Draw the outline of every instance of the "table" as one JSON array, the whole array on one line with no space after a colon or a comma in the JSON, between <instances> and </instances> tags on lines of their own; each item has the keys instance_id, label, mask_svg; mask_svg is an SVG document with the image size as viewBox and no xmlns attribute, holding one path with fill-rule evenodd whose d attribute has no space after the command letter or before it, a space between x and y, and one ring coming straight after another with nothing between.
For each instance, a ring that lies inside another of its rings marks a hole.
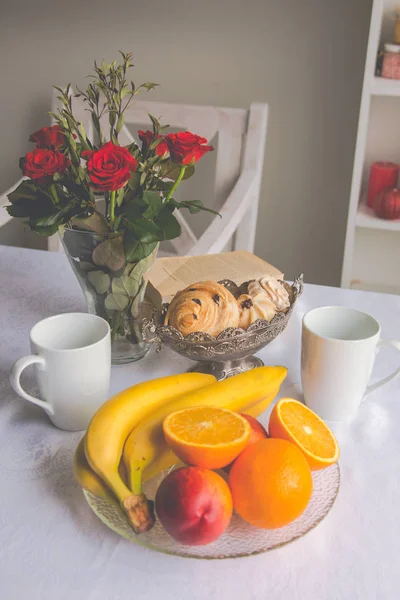
<instances>
[{"instance_id":1,"label":"table","mask_svg":"<svg viewBox=\"0 0 400 600\"><path fill-rule=\"evenodd\" d=\"M398 560L400 549L400 381L394 381L365 400L352 423L333 425L341 447L341 487L336 503L327 517L319 526L294 543L262 555L247 558L209 561L172 557L130 544L107 529L90 510L72 474L72 455L81 434L62 432L51 426L43 411L17 397L8 384L8 374L13 361L29 352L28 331L35 322L55 313L85 310L83 296L64 255L9 247L0 247L0 329L1 333L0 460L0 600L120 600L134 599L287 600L373 600L377 599L394 600L400 597L400 571ZM281 394L301 398L299 364L301 317L310 308L328 304L347 305L367 311L381 322L383 336L400 339L400 297L306 285L287 330L259 354L266 364L285 364L290 370ZM138 381L188 369L189 362L164 349L161 355L152 354L139 363L112 369L112 394ZM374 379L392 371L398 365L399 357L394 351L382 350L374 371ZM26 385L32 389L34 382L26 376ZM268 413L260 420L268 422Z\"/></svg>"}]
</instances>

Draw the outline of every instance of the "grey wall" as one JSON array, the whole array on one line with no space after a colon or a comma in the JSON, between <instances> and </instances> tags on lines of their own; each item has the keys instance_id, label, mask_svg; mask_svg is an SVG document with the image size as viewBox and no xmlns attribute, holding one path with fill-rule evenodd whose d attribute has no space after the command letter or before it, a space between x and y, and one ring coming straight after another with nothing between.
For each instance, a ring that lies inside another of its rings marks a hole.
<instances>
[{"instance_id":1,"label":"grey wall","mask_svg":"<svg viewBox=\"0 0 400 600\"><path fill-rule=\"evenodd\" d=\"M114 59L119 48L134 52L137 66L135 79L155 81L163 85L151 97L156 100L236 106L248 106L253 99L270 103L270 116L256 248L256 253L277 265L291 278L303 270L309 282L339 285L356 132L371 5L371 0L148 0L79 1L39 0L35 2L16 0L2 15L0 28L1 90L0 189L4 189L19 177L17 158L29 149L28 134L45 124L52 83L82 82L96 58ZM31 245L32 237L25 237L22 226L14 227L3 235L18 245Z\"/></svg>"}]
</instances>

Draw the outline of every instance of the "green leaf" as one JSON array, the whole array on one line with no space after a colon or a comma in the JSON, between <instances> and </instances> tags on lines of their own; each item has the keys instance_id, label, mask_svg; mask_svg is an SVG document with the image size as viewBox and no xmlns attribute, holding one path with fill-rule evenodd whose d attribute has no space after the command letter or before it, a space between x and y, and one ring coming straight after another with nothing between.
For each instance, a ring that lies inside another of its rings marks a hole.
<instances>
[{"instance_id":1,"label":"green leaf","mask_svg":"<svg viewBox=\"0 0 400 600\"><path fill-rule=\"evenodd\" d=\"M168 159L161 163L160 176L175 181L179 175L180 171L180 167L173 162L172 159ZM181 180L185 180L191 177L194 173L195 169L193 165L187 166L184 174Z\"/></svg>"},{"instance_id":2,"label":"green leaf","mask_svg":"<svg viewBox=\"0 0 400 600\"><path fill-rule=\"evenodd\" d=\"M179 237L181 234L181 227L175 216L172 214L175 209L174 205L168 204L163 207L156 220L157 225L163 230L164 234L164 239L167 240L173 239Z\"/></svg>"},{"instance_id":3,"label":"green leaf","mask_svg":"<svg viewBox=\"0 0 400 600\"><path fill-rule=\"evenodd\" d=\"M93 262L98 266L103 266L107 267L112 271L117 271L123 267L125 263L124 248L120 237L108 239L102 242L94 249L92 257L93 257Z\"/></svg>"},{"instance_id":4,"label":"green leaf","mask_svg":"<svg viewBox=\"0 0 400 600\"><path fill-rule=\"evenodd\" d=\"M140 283L142 279L144 274L150 269L154 262L157 249L156 247L147 257L143 259L136 263L128 263L124 271L124 275L128 276L134 279Z\"/></svg>"},{"instance_id":5,"label":"green leaf","mask_svg":"<svg viewBox=\"0 0 400 600\"><path fill-rule=\"evenodd\" d=\"M153 133L155 138L157 138L159 130L160 130L160 125L159 120L149 113L148 114L153 126Z\"/></svg>"},{"instance_id":6,"label":"green leaf","mask_svg":"<svg viewBox=\"0 0 400 600\"><path fill-rule=\"evenodd\" d=\"M126 146L126 148L130 153L133 156L137 159L140 152L138 145L137 146L136 142L132 142L132 143Z\"/></svg>"},{"instance_id":7,"label":"green leaf","mask_svg":"<svg viewBox=\"0 0 400 600\"><path fill-rule=\"evenodd\" d=\"M158 181L157 179L156 185L158 190L164 192L168 192L172 189L174 185L174 181L164 181L160 179Z\"/></svg>"},{"instance_id":8,"label":"green leaf","mask_svg":"<svg viewBox=\"0 0 400 600\"><path fill-rule=\"evenodd\" d=\"M126 258L127 262L134 262L139 261L145 258L151 254L158 244L157 242L151 243L145 243L137 239L134 233L127 231L124 234L124 245Z\"/></svg>"},{"instance_id":9,"label":"green leaf","mask_svg":"<svg viewBox=\"0 0 400 600\"><path fill-rule=\"evenodd\" d=\"M116 195L116 203L118 207L120 207L123 201L125 192L125 188L123 187L119 189Z\"/></svg>"},{"instance_id":10,"label":"green leaf","mask_svg":"<svg viewBox=\"0 0 400 600\"><path fill-rule=\"evenodd\" d=\"M118 118L116 126L116 130L117 134L121 131L124 124L124 115L122 114L120 114Z\"/></svg>"},{"instance_id":11,"label":"green leaf","mask_svg":"<svg viewBox=\"0 0 400 600\"><path fill-rule=\"evenodd\" d=\"M100 135L101 129L100 121L99 120L97 116L94 112L91 112L91 116L93 124L98 134Z\"/></svg>"},{"instance_id":12,"label":"green leaf","mask_svg":"<svg viewBox=\"0 0 400 600\"><path fill-rule=\"evenodd\" d=\"M144 218L140 218L134 221L125 219L128 229L134 233L137 239L144 243L152 243L161 241L165 239L163 231L157 224Z\"/></svg>"},{"instance_id":13,"label":"green leaf","mask_svg":"<svg viewBox=\"0 0 400 600\"><path fill-rule=\"evenodd\" d=\"M128 263L125 268L123 272L124 275L129 276L130 274L134 269L137 263Z\"/></svg>"},{"instance_id":14,"label":"green leaf","mask_svg":"<svg viewBox=\"0 0 400 600\"><path fill-rule=\"evenodd\" d=\"M38 234L44 237L48 237L54 235L58 230L59 225L55 224L51 226L35 226L34 229ZM28 224L32 227L30 223Z\"/></svg>"},{"instance_id":15,"label":"green leaf","mask_svg":"<svg viewBox=\"0 0 400 600\"><path fill-rule=\"evenodd\" d=\"M96 270L96 266L91 263L86 261L81 260L80 262L79 260L79 269L84 272L88 272Z\"/></svg>"},{"instance_id":16,"label":"green leaf","mask_svg":"<svg viewBox=\"0 0 400 600\"><path fill-rule=\"evenodd\" d=\"M62 236L63 242L67 252L71 257L79 259L79 268L82 264L89 265L94 269L96 268L92 261L92 255L94 244L93 235L89 235L69 229L64 229ZM84 266L82 270L88 271L89 269Z\"/></svg>"},{"instance_id":17,"label":"green leaf","mask_svg":"<svg viewBox=\"0 0 400 600\"><path fill-rule=\"evenodd\" d=\"M105 299L105 307L109 310L113 310L122 311L128 306L129 302L129 298L126 294L120 293L110 293Z\"/></svg>"},{"instance_id":18,"label":"green leaf","mask_svg":"<svg viewBox=\"0 0 400 600\"><path fill-rule=\"evenodd\" d=\"M126 95L130 93L130 89L128 87L124 87L124 89L123 87L120 94L121 98L122 100Z\"/></svg>"},{"instance_id":19,"label":"green leaf","mask_svg":"<svg viewBox=\"0 0 400 600\"><path fill-rule=\"evenodd\" d=\"M87 138L85 129L83 124L81 123L79 123L79 131L82 138L82 139L86 141Z\"/></svg>"},{"instance_id":20,"label":"green leaf","mask_svg":"<svg viewBox=\"0 0 400 600\"><path fill-rule=\"evenodd\" d=\"M48 199L42 203L37 201L33 201L22 199L18 201L14 201L14 204L5 207L7 211L10 216L18 218L25 217L37 217L46 215L50 214L53 210L53 206L52 202Z\"/></svg>"},{"instance_id":21,"label":"green leaf","mask_svg":"<svg viewBox=\"0 0 400 600\"><path fill-rule=\"evenodd\" d=\"M24 180L18 187L7 196L10 202L13 203L22 199L31 200L37 200L39 195L46 196L45 192L36 186L32 181L28 180Z\"/></svg>"},{"instance_id":22,"label":"green leaf","mask_svg":"<svg viewBox=\"0 0 400 600\"><path fill-rule=\"evenodd\" d=\"M135 278L141 280L144 274L149 271L152 266L153 265L158 248L157 245L156 249L151 252L151 254L137 263L132 271L131 270L130 276Z\"/></svg>"},{"instance_id":23,"label":"green leaf","mask_svg":"<svg viewBox=\"0 0 400 600\"><path fill-rule=\"evenodd\" d=\"M56 226L56 231L59 225L63 224L69 221L76 212L74 204L70 203L65 207L50 214L42 216L30 218L30 225L34 230L38 227L44 228ZM42 236L46 234L41 233Z\"/></svg>"},{"instance_id":24,"label":"green leaf","mask_svg":"<svg viewBox=\"0 0 400 600\"><path fill-rule=\"evenodd\" d=\"M27 207L25 203L17 203L13 205L8 205L5 207L9 215L16 218L28 217L30 216L30 212L29 207Z\"/></svg>"},{"instance_id":25,"label":"green leaf","mask_svg":"<svg viewBox=\"0 0 400 600\"><path fill-rule=\"evenodd\" d=\"M109 110L109 123L112 128L115 124L116 120L116 115L114 111L113 110Z\"/></svg>"},{"instance_id":26,"label":"green leaf","mask_svg":"<svg viewBox=\"0 0 400 600\"><path fill-rule=\"evenodd\" d=\"M141 293L145 284L145 282L143 282L140 286L137 293L136 298L133 300L131 308L131 313L134 318L138 318L140 314L142 305L141 303L142 295Z\"/></svg>"},{"instance_id":27,"label":"green leaf","mask_svg":"<svg viewBox=\"0 0 400 600\"><path fill-rule=\"evenodd\" d=\"M140 286L140 279L138 282L135 278L125 275L113 279L112 284L112 291L115 293L121 293L126 294L130 297L136 296Z\"/></svg>"},{"instance_id":28,"label":"green leaf","mask_svg":"<svg viewBox=\"0 0 400 600\"><path fill-rule=\"evenodd\" d=\"M103 294L108 290L110 283L110 276L103 271L99 270L100 271L92 271L88 273L88 278L89 282L93 285L95 289L98 294Z\"/></svg>"},{"instance_id":29,"label":"green leaf","mask_svg":"<svg viewBox=\"0 0 400 600\"><path fill-rule=\"evenodd\" d=\"M77 198L82 201L89 202L91 198L90 197L90 191L84 185L75 182L70 179L64 178L60 182L67 190ZM80 173L81 175L85 175L83 169Z\"/></svg>"},{"instance_id":30,"label":"green leaf","mask_svg":"<svg viewBox=\"0 0 400 600\"><path fill-rule=\"evenodd\" d=\"M146 206L141 204L141 199L137 197L131 199L130 195L132 192L128 191L125 197L126 201L123 205L121 209L121 215L123 220L124 228L129 229L131 224L142 218L142 213Z\"/></svg>"},{"instance_id":31,"label":"green leaf","mask_svg":"<svg viewBox=\"0 0 400 600\"><path fill-rule=\"evenodd\" d=\"M140 185L140 181L141 175L140 173L136 171L131 176L128 182L128 185L131 190L135 192L139 189Z\"/></svg>"},{"instance_id":32,"label":"green leaf","mask_svg":"<svg viewBox=\"0 0 400 600\"><path fill-rule=\"evenodd\" d=\"M201 200L187 201L178 202L171 199L170 201L177 209L187 208L191 214L195 214L201 211L205 211L222 217L219 212L212 209L204 206Z\"/></svg>"},{"instance_id":33,"label":"green leaf","mask_svg":"<svg viewBox=\"0 0 400 600\"><path fill-rule=\"evenodd\" d=\"M148 91L150 91L154 89L156 87L160 85L160 84L149 82L147 82L140 85L139 88L144 88Z\"/></svg>"},{"instance_id":34,"label":"green leaf","mask_svg":"<svg viewBox=\"0 0 400 600\"><path fill-rule=\"evenodd\" d=\"M110 231L107 222L102 214L101 214L96 211L92 215L88 217L83 219L73 218L71 224L73 226L85 231L90 231L98 233L105 233Z\"/></svg>"},{"instance_id":35,"label":"green leaf","mask_svg":"<svg viewBox=\"0 0 400 600\"><path fill-rule=\"evenodd\" d=\"M142 196L144 201L147 205L147 208L143 214L144 218L152 219L156 217L159 213L162 207L162 199L158 193L153 191L145 191Z\"/></svg>"}]
</instances>

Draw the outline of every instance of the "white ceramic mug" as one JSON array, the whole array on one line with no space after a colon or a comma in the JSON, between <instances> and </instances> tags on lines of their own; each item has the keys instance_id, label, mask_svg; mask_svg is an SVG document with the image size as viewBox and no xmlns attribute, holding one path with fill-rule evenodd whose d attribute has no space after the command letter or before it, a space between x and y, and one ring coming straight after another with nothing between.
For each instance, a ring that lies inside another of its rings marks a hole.
<instances>
[{"instance_id":1,"label":"white ceramic mug","mask_svg":"<svg viewBox=\"0 0 400 600\"><path fill-rule=\"evenodd\" d=\"M32 354L16 361L11 370L10 381L13 388L21 397L44 409L55 426L63 430L76 431L86 429L94 412L108 399L111 367L111 348L110 327L104 319L95 315L83 313L68 313L49 317L37 323L30 331L30 342ZM20 383L20 377L23 370L32 363L35 367L41 399L38 399L24 391Z\"/></svg>"},{"instance_id":2,"label":"white ceramic mug","mask_svg":"<svg viewBox=\"0 0 400 600\"><path fill-rule=\"evenodd\" d=\"M328 306L312 310L303 317L301 367L305 404L325 420L347 420L354 415L365 396L400 375L400 368L392 374L373 384L368 386L376 355L380 346L390 346L400 350L400 342L382 339L380 335L380 325L374 318L367 314L351 308Z\"/></svg>"}]
</instances>

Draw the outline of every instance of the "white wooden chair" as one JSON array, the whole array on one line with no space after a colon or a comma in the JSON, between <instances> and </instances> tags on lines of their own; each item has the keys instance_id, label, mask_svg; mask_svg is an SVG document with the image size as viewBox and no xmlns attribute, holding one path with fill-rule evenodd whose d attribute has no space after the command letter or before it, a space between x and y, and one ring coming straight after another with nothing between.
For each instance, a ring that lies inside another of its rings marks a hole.
<instances>
[{"instance_id":1,"label":"white wooden chair","mask_svg":"<svg viewBox=\"0 0 400 600\"><path fill-rule=\"evenodd\" d=\"M149 123L148 113L162 117L162 122L167 123L174 129L189 130L206 138L210 141L218 135L217 149L214 155L216 159L215 182L215 199L212 207L219 211L222 218L215 216L204 232L197 238L181 211L177 211L176 215L182 227L182 235L171 243L176 253L182 256L218 253L224 250L229 244L231 250L247 250L253 253L254 247L267 126L268 104L252 103L249 109L244 109L162 103L139 100L125 112L125 124L120 134L120 141L123 145L136 141L128 126ZM74 98L74 110L78 118L85 126L90 138L93 133L91 121L82 101ZM60 246L57 235L49 239L49 250L58 250ZM58 109L58 101L54 93L52 110ZM0 199L0 205L7 203L5 197Z\"/></svg>"},{"instance_id":2,"label":"white wooden chair","mask_svg":"<svg viewBox=\"0 0 400 600\"><path fill-rule=\"evenodd\" d=\"M18 187L22 181L23 181L24 177L22 177L8 189L0 195L0 229L10 221L11 221L12 217L10 217L4 207L10 203L7 197L10 193Z\"/></svg>"}]
</instances>

